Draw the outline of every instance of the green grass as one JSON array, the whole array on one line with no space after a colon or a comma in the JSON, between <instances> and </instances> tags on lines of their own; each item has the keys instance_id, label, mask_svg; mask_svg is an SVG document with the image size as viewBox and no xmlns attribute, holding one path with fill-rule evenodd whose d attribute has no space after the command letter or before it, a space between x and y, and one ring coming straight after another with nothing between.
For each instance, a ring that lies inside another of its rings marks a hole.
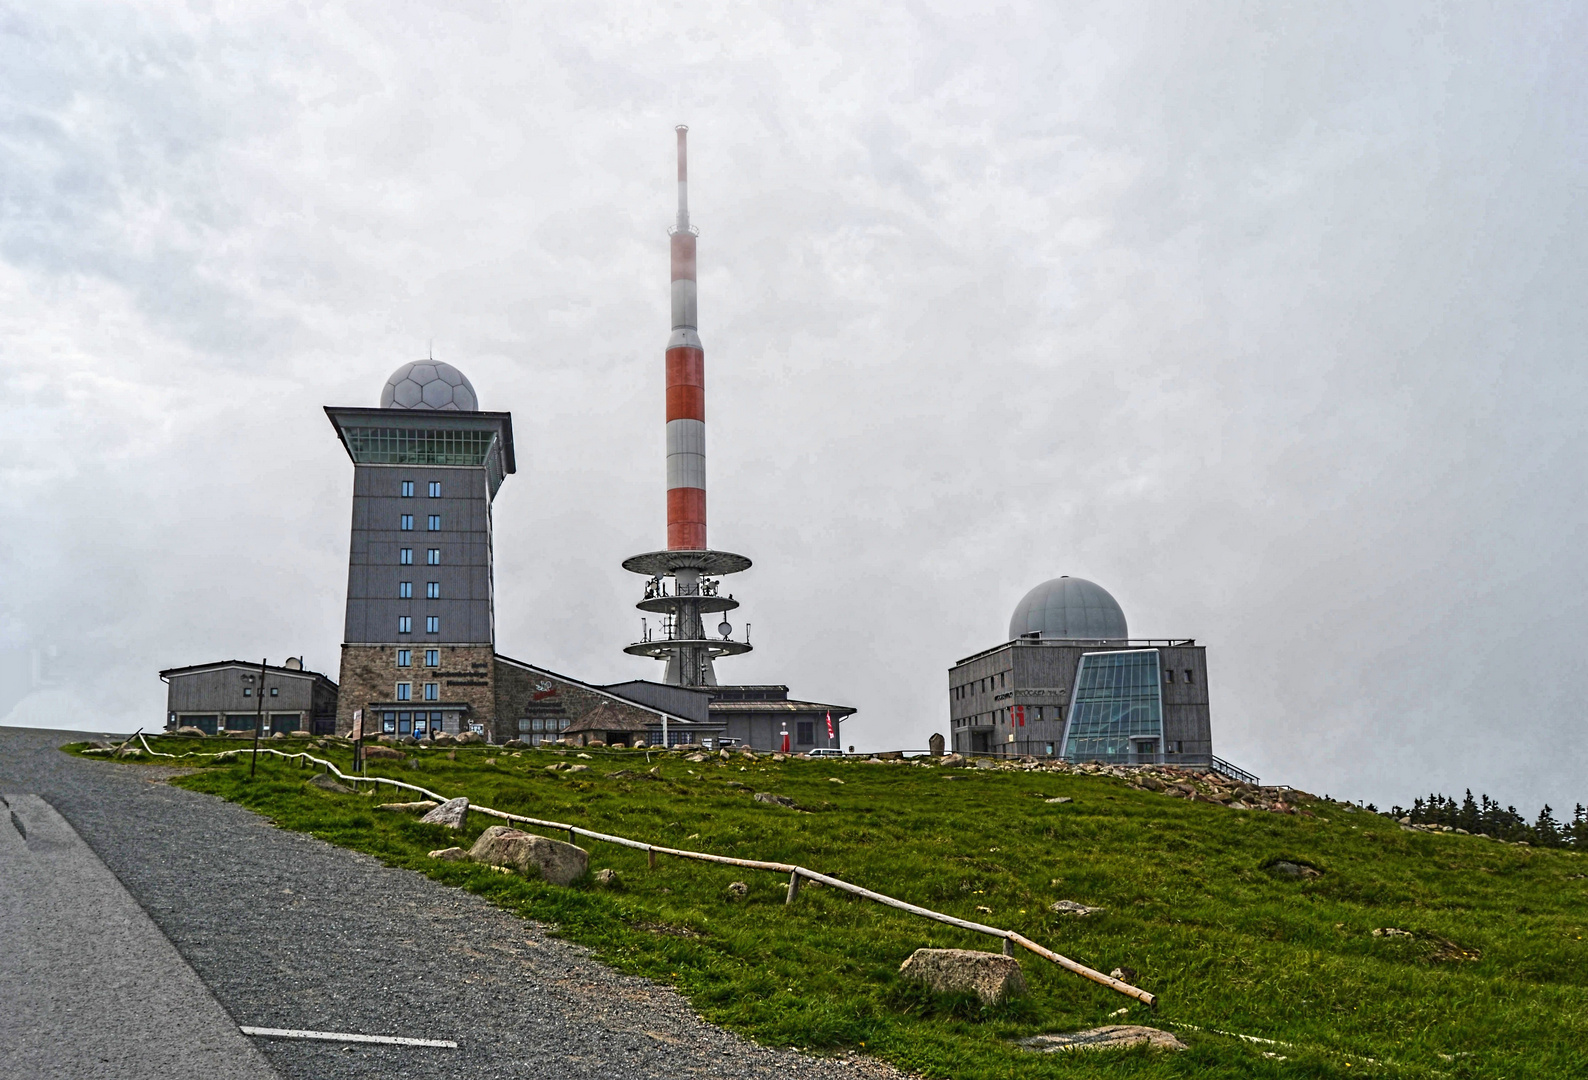
<instances>
[{"instance_id":1,"label":"green grass","mask_svg":"<svg viewBox=\"0 0 1588 1080\"><path fill-rule=\"evenodd\" d=\"M469 842L492 821L474 814L463 837L372 805L413 795L330 795L305 786L309 771L263 756L251 781L246 756L173 781L245 805L278 823L477 893L505 908L548 923L617 968L678 987L703 1016L763 1043L829 1052L864 1050L924 1076L972 1080L1011 1077L1563 1077L1588 1075L1588 858L1461 836L1408 833L1387 818L1318 802L1308 816L1236 811L1137 790L1114 778L841 761L692 762L660 755L661 781L607 775L649 766L643 751L594 751L589 773L556 776L543 768L567 755L474 748L416 751L411 765L372 761L370 770L489 806L671 846L803 865L943 912L1008 928L1102 971L1125 965L1160 1001L1152 1010L1021 951L1030 994L996 1008L925 995L897 977L898 965L918 946L997 949L995 939L938 925L829 889L806 889L786 908L784 877L662 857L651 871L642 852L590 843L591 869L616 868L622 888L559 888L470 865L428 859L429 849ZM1126 1021L1174 1030L1192 1049L1178 1054L1142 1050L1035 1055L1009 1045L1012 1038ZM1313 880L1278 879L1263 868L1281 857L1322 869ZM1058 898L1107 908L1080 920L1046 910ZM157 750L218 750L220 740L159 739ZM808 814L752 801L754 790L791 796ZM314 750L347 768L348 749ZM745 900L729 899L732 880L749 883ZM1413 937L1372 935L1383 926L1413 931ZM1236 1034L1284 1042L1285 1046L1243 1041Z\"/></svg>"}]
</instances>

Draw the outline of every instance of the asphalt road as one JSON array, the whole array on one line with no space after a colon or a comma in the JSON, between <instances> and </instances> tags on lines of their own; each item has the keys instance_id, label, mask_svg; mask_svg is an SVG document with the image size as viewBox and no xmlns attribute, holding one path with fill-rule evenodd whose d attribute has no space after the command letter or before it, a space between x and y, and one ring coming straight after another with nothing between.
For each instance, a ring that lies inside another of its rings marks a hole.
<instances>
[{"instance_id":1,"label":"asphalt road","mask_svg":"<svg viewBox=\"0 0 1588 1080\"><path fill-rule=\"evenodd\" d=\"M288 1080L549 1078L802 1077L837 1080L901 1075L867 1059L829 1059L758 1047L699 1020L679 994L641 979L618 975L576 947L467 893L296 833L282 831L241 807L162 783L169 769L72 759L55 748L81 735L0 727L0 794L37 794L59 811L158 928L236 1025L457 1040L458 1049L361 1045L254 1038L233 1046L236 1068L209 1074L251 1077L250 1046ZM6 995L30 1002L18 1014L47 1015L41 1003L74 999L102 980L90 953L66 952L48 972L30 971L20 986L7 977L0 945L0 972ZM171 993L183 976L167 969L140 1001L152 1017L183 1009L203 1015L204 1002ZM180 1078L152 1054L124 1056L95 1076ZM84 1008L65 1027L103 1042L105 1019ZM97 930L111 936L124 926L106 908ZM0 852L0 875L13 872ZM67 874L61 890L79 888ZM68 932L92 935L80 922Z\"/></svg>"}]
</instances>

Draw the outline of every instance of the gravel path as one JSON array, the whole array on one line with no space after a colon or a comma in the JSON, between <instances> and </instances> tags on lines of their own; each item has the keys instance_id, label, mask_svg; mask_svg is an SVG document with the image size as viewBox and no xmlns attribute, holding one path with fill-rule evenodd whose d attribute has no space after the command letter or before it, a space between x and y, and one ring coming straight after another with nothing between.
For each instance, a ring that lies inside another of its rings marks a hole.
<instances>
[{"instance_id":1,"label":"gravel path","mask_svg":"<svg viewBox=\"0 0 1588 1080\"><path fill-rule=\"evenodd\" d=\"M246 1026L324 1030L458 1040L459 1049L366 1046L259 1038L253 1041L283 1078L318 1080L353 1078L539 1078L809 1077L815 1080L901 1077L895 1070L864 1058L829 1059L758 1047L699 1020L677 993L647 981L617 974L574 945L551 938L539 926L492 907L477 897L296 833L281 831L240 806L160 783L172 770L72 759L55 748L79 735L0 727L0 792L40 794L65 817L152 918L236 1022Z\"/></svg>"}]
</instances>

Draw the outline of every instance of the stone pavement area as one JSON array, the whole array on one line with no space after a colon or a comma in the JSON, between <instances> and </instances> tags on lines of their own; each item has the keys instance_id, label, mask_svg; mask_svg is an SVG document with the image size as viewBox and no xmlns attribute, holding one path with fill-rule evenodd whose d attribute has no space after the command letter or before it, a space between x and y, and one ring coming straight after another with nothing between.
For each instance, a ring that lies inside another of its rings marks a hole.
<instances>
[{"instance_id":1,"label":"stone pavement area","mask_svg":"<svg viewBox=\"0 0 1588 1080\"><path fill-rule=\"evenodd\" d=\"M903 1075L865 1058L830 1059L758 1047L699 1020L677 993L644 980L616 974L577 946L548 937L543 928L427 878L268 824L241 807L164 784L172 769L71 759L56 748L83 735L0 727L0 795L43 822L60 812L54 856L13 835L0 848L0 930L27 926L34 952L0 947L0 983L11 1006L0 1010L0 1076L8 1080L18 1053L54 1044L57 1053L32 1060L26 1076L186 1079L189 1075L347 1080L354 1078L543 1078L808 1077L814 1080L872 1080ZM235 1025L457 1040L457 1049L315 1042L239 1036Z\"/></svg>"}]
</instances>

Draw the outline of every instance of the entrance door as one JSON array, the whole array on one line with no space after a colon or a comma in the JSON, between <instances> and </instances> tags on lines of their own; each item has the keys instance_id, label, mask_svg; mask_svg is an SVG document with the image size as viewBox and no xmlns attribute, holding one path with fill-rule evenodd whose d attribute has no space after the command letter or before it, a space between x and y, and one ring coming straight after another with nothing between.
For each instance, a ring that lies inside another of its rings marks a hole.
<instances>
[{"instance_id":1,"label":"entrance door","mask_svg":"<svg viewBox=\"0 0 1588 1080\"><path fill-rule=\"evenodd\" d=\"M986 753L990 752L990 737L988 732L982 731L971 732L971 751L974 753Z\"/></svg>"}]
</instances>

